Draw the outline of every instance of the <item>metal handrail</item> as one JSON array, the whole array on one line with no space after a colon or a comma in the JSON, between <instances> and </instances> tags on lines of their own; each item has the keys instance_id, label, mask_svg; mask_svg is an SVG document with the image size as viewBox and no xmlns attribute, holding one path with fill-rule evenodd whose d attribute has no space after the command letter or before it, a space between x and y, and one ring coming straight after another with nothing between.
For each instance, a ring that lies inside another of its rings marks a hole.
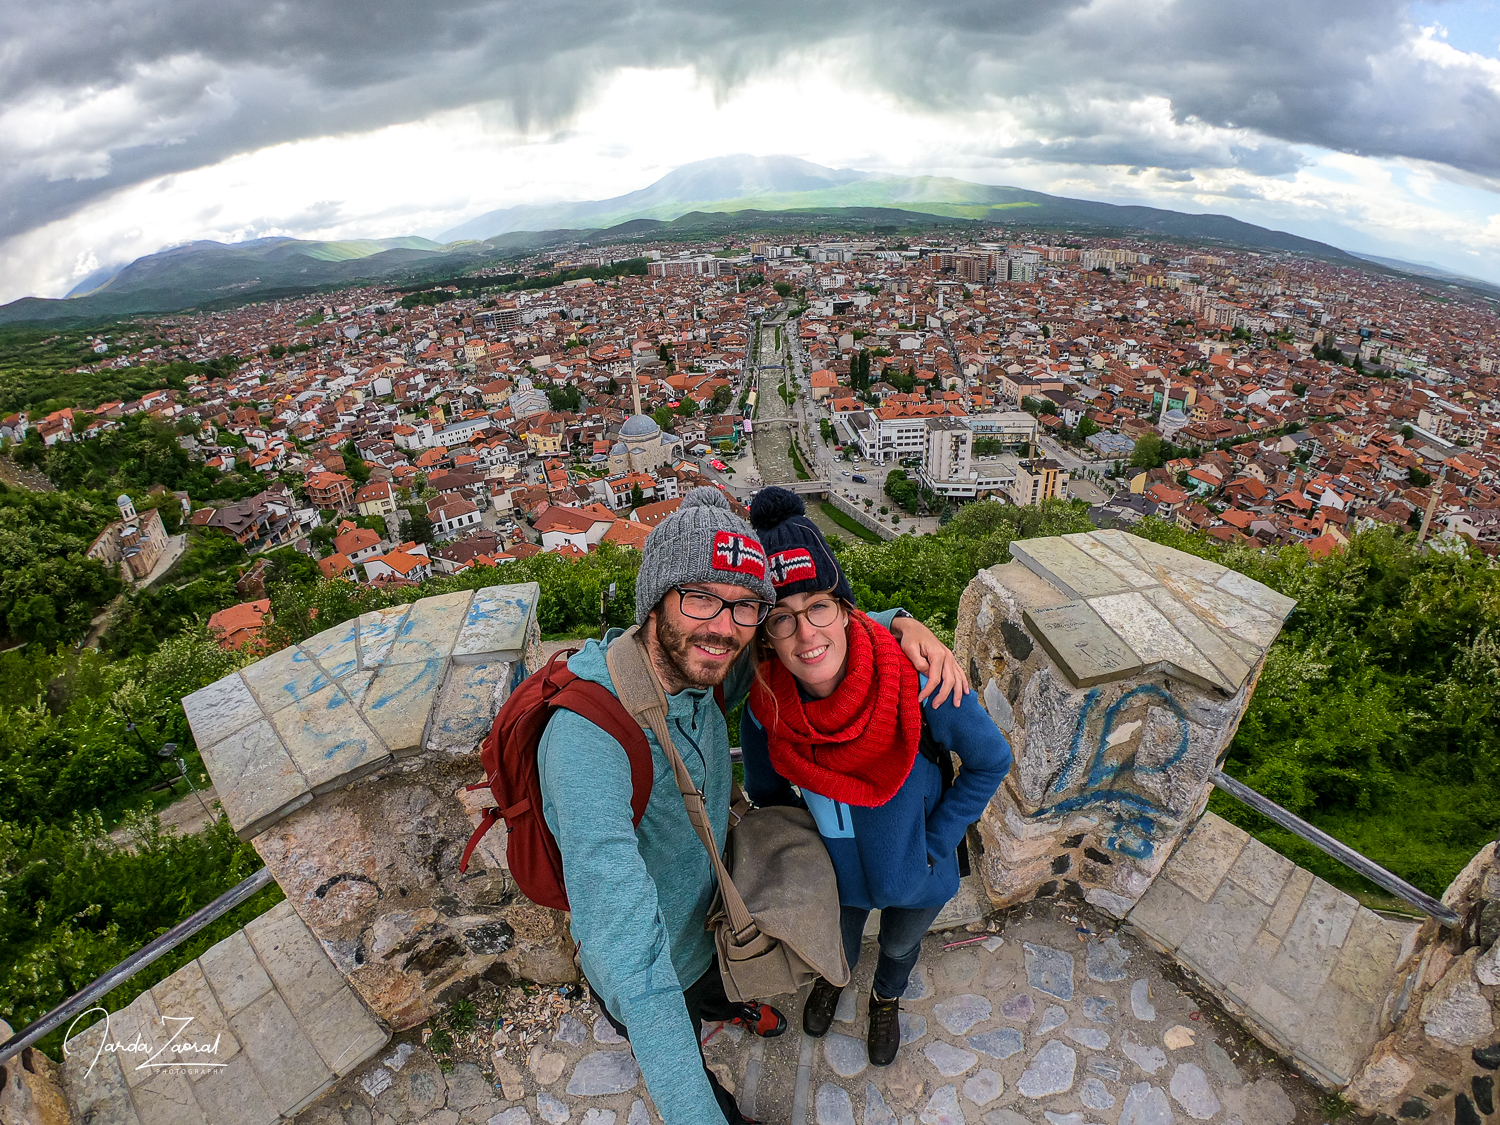
<instances>
[{"instance_id":1,"label":"metal handrail","mask_svg":"<svg viewBox=\"0 0 1500 1125\"><path fill-rule=\"evenodd\" d=\"M1444 904L1335 839L1221 770L1215 769L1209 777L1215 786L1345 865L1360 875L1448 926L1458 926L1462 921L1458 914Z\"/></svg>"},{"instance_id":2,"label":"metal handrail","mask_svg":"<svg viewBox=\"0 0 1500 1125\"><path fill-rule=\"evenodd\" d=\"M4 1062L88 1008L96 1001L211 923L241 904L273 881L271 870L263 866L237 885L128 957L109 971L0 1045L0 1064Z\"/></svg>"}]
</instances>

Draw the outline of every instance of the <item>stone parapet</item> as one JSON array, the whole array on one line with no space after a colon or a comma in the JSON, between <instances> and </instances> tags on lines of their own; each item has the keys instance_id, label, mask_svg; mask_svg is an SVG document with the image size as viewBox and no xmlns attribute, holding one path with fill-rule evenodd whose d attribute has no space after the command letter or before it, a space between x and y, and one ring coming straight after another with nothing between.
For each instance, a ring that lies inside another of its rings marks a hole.
<instances>
[{"instance_id":1,"label":"stone parapet","mask_svg":"<svg viewBox=\"0 0 1500 1125\"><path fill-rule=\"evenodd\" d=\"M540 663L536 583L527 583L438 596L364 615L270 656L184 699L184 707L232 825L257 848L299 916L366 1004L394 1030L414 1026L488 979L572 980L576 975L563 914L533 905L519 893L505 866L505 828L498 824L480 847L466 876L457 871L462 847L491 796L464 788L484 778L477 751L512 687Z\"/></svg>"},{"instance_id":2,"label":"stone parapet","mask_svg":"<svg viewBox=\"0 0 1500 1125\"><path fill-rule=\"evenodd\" d=\"M1217 564L1117 531L1100 531L1012 543L1012 562L982 571L969 585L960 604L955 646L991 716L1012 743L1016 765L979 823L985 851L980 870L994 903L1005 906L1072 884L1089 902L1120 918L1140 899L1186 829L1201 815L1211 788L1210 776L1226 752L1273 640L1294 601Z\"/></svg>"},{"instance_id":3,"label":"stone parapet","mask_svg":"<svg viewBox=\"0 0 1500 1125\"><path fill-rule=\"evenodd\" d=\"M338 1080L356 1070L389 1041L389 1033L357 997L289 903L281 903L135 999L129 1006L67 1040L62 1072L73 1121L113 1125L267 1125L290 1120Z\"/></svg>"}]
</instances>

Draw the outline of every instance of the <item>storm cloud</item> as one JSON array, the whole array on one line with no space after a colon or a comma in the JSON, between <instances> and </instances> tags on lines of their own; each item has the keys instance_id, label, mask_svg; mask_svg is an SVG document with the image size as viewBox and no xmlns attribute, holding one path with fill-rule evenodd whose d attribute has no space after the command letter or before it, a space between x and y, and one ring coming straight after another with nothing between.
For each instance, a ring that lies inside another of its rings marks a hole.
<instances>
[{"instance_id":1,"label":"storm cloud","mask_svg":"<svg viewBox=\"0 0 1500 1125\"><path fill-rule=\"evenodd\" d=\"M1034 160L1160 168L1179 174L1195 168L1233 168L1274 176L1298 167L1298 146L1431 162L1490 185L1500 179L1500 62L1456 51L1421 33L1396 0L1263 0L1255 4L1174 0L852 2L707 4L682 0L567 0L543 4L498 0L448 0L435 4L326 0L52 0L44 4L7 4L0 16L0 241L36 228L128 186L288 141L366 131L465 106L483 106L528 130L561 128L586 97L622 67L689 66L725 92L792 57L832 59L856 82L927 110L1000 109L1016 127L1002 154Z\"/></svg>"}]
</instances>

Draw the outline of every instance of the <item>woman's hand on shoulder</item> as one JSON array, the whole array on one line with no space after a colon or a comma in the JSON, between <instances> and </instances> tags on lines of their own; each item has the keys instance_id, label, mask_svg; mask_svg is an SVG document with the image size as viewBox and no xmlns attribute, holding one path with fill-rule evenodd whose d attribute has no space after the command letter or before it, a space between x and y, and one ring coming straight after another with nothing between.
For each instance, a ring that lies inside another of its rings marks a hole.
<instances>
[{"instance_id":1,"label":"woman's hand on shoulder","mask_svg":"<svg viewBox=\"0 0 1500 1125\"><path fill-rule=\"evenodd\" d=\"M951 696L953 706L958 707L971 686L956 657L925 624L913 617L901 617L892 623L892 629L905 653L917 671L928 678L918 698L919 702L926 702L930 696L934 706L940 705Z\"/></svg>"}]
</instances>

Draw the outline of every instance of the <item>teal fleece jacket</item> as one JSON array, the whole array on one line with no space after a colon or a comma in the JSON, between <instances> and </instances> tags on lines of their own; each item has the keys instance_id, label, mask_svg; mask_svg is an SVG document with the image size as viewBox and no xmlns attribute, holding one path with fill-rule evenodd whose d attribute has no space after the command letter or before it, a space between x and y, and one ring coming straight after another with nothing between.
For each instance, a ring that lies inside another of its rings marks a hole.
<instances>
[{"instance_id":1,"label":"teal fleece jacket","mask_svg":"<svg viewBox=\"0 0 1500 1125\"><path fill-rule=\"evenodd\" d=\"M572 712L560 711L550 720L537 751L544 817L560 847L571 912L571 928L588 981L615 1017L629 1028L632 1047L655 1105L666 1125L707 1125L723 1118L709 1085L682 992L709 970L714 954L713 936L704 923L716 887L710 859L689 821L665 753L648 730L654 765L653 790L639 827L632 826L630 766L624 748L594 724ZM727 727L710 690L688 689L668 697L668 722L675 743L695 783L702 789L721 853L726 838L731 773ZM613 689L605 661L606 647L621 634L613 629L602 644L593 640L567 662L571 672ZM741 658L725 682L726 701L731 708L747 696L752 676L749 659ZM888 629L895 610L870 615Z\"/></svg>"}]
</instances>

